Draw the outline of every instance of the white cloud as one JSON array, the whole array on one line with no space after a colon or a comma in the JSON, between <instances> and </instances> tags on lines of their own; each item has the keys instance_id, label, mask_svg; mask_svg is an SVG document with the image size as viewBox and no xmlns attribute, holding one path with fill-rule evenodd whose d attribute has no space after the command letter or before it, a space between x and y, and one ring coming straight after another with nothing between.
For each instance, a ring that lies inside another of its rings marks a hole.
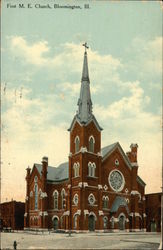
<instances>
[{"instance_id":1,"label":"white cloud","mask_svg":"<svg viewBox=\"0 0 163 250\"><path fill-rule=\"evenodd\" d=\"M49 120L62 111L57 108L54 110L55 95L53 97L53 101L51 96L47 96L47 98L43 100L38 98L31 100L30 97L31 89L27 88L24 85L22 99L18 96L15 103L14 89L8 88L6 94L2 96L2 100L3 106L7 106L7 109L2 114L2 146L1 159L3 163L1 168L2 176L2 187L1 192L3 201L7 197L19 199L23 200L25 193L25 169L28 165L32 166L34 162L40 163L43 156L45 155L49 156L49 164L55 166L64 161L64 160L68 160L68 132L66 131L65 124L61 124L58 126L49 122Z\"/></svg>"},{"instance_id":2,"label":"white cloud","mask_svg":"<svg viewBox=\"0 0 163 250\"><path fill-rule=\"evenodd\" d=\"M18 55L23 58L29 63L37 65L43 65L47 63L48 61L48 59L44 57L44 53L45 55L49 50L48 43L45 41L40 41L35 43L31 45L22 37L20 36L15 36L11 38L11 47L12 51Z\"/></svg>"},{"instance_id":3,"label":"white cloud","mask_svg":"<svg viewBox=\"0 0 163 250\"><path fill-rule=\"evenodd\" d=\"M60 88L66 93L68 93L70 95L77 97L79 96L81 84L79 81L79 83L63 82L65 83L61 83L57 86ZM98 92L99 90L99 85L91 85L90 87L92 95L93 94L94 94Z\"/></svg>"},{"instance_id":4,"label":"white cloud","mask_svg":"<svg viewBox=\"0 0 163 250\"><path fill-rule=\"evenodd\" d=\"M145 111L145 108L148 104L150 100L148 96L146 96L138 81L131 83L125 83L131 95L123 97L118 101L113 101L110 105L106 106L95 105L94 111L97 116L103 123L104 130L103 133L103 139L102 144L107 145L117 141L119 141L124 149L128 151L130 143L138 143L139 147L138 159L140 166L139 170L139 174L146 183L147 183L146 192L155 192L160 191L161 183L161 168L162 164L161 159L162 150L161 141L161 115L155 114Z\"/></svg>"},{"instance_id":5,"label":"white cloud","mask_svg":"<svg viewBox=\"0 0 163 250\"><path fill-rule=\"evenodd\" d=\"M57 88L60 87L63 93L45 95L43 99L41 97L30 100L31 90L23 85L23 99L20 98L20 88L16 93L16 98L14 89L8 89L2 100L3 105L7 107L5 112L2 116L2 123L3 127L2 136L2 159L3 163L2 172L2 199L5 190L7 194L17 198L19 192L23 198L25 191L25 169L28 163L31 167L34 162L40 162L43 155L46 154L50 159L50 165L55 165L67 159L69 140L68 132L66 132L67 124L57 125L51 122L53 118L62 112L66 112L63 106L60 106L59 99L66 100L66 95L79 96L80 86L80 82L71 82L66 79L68 74L81 73L83 58L83 51L80 45L72 43L66 43L62 45L62 52L50 56L51 49L46 41L29 44L24 37L12 37L10 41L12 50L19 58L27 63L38 67L44 66L46 70L51 69L55 78L60 79ZM102 144L107 145L119 140L127 151L130 142L138 142L140 146L139 151L140 175L147 183L147 190L158 190L158 183L155 182L156 178L160 183L161 161L161 145L160 141L161 135L161 118L157 115L144 110L150 102L150 96L147 96L145 91L139 81L132 82L122 81L119 71L123 66L120 59L112 57L111 55L100 55L98 51L94 51L90 48L88 57L90 70L91 88L91 93L95 93L106 92L106 87L112 88L111 84L114 82L118 93L124 93L123 97L117 101L113 100L111 104L94 104L94 111L99 123L103 122L104 131ZM137 64L140 64L140 69L135 69L139 72L147 73L153 70L153 72L158 70L160 66L160 60L158 54L160 50L160 37L147 43L147 48L141 39L142 45L135 39L135 50L139 43L138 59ZM153 171L157 176L154 181L150 181ZM13 177L16 181L13 188ZM146 59L145 54L151 54ZM158 66L153 69L153 63ZM129 62L125 67L131 66ZM51 85L51 88L56 87L56 85ZM133 62L132 66L136 67Z\"/></svg>"},{"instance_id":6,"label":"white cloud","mask_svg":"<svg viewBox=\"0 0 163 250\"><path fill-rule=\"evenodd\" d=\"M117 101L114 102L106 107L98 105L95 105L95 113L100 114L100 115L102 119L115 118L122 118L125 114L125 117L127 113L127 116L136 116L140 112L142 107L148 103L150 102L150 97L144 95L144 90L140 87L140 83L137 81L135 82L127 82L123 84L122 83L122 82L118 85L122 87L123 90L124 86L128 89L128 92L130 92L130 96L126 96Z\"/></svg>"},{"instance_id":7,"label":"white cloud","mask_svg":"<svg viewBox=\"0 0 163 250\"><path fill-rule=\"evenodd\" d=\"M162 37L156 37L152 40L146 40L142 38L138 37L133 40L132 45L129 51L133 56L135 53L135 57L132 56L132 59L127 65L130 71L130 68L135 69L139 75L145 76L152 75L157 75L161 76L162 74Z\"/></svg>"},{"instance_id":8,"label":"white cloud","mask_svg":"<svg viewBox=\"0 0 163 250\"><path fill-rule=\"evenodd\" d=\"M81 44L69 43L62 44L59 48L62 48L62 52L58 52L58 54L51 54L51 58L45 54L50 51L50 48L47 41L40 41L30 44L21 36L11 37L10 40L12 52L21 58L26 60L26 62L38 66L54 67L60 68L64 70L64 73L68 69L72 71L81 72L81 63L83 60L83 50ZM121 63L118 58L114 58L110 55L100 55L98 51L95 51L90 48L88 52L89 54L89 64L91 69L92 67L92 71L95 75L98 67L98 75L100 71L106 72L104 71L110 72L115 71L118 67L122 67Z\"/></svg>"}]
</instances>

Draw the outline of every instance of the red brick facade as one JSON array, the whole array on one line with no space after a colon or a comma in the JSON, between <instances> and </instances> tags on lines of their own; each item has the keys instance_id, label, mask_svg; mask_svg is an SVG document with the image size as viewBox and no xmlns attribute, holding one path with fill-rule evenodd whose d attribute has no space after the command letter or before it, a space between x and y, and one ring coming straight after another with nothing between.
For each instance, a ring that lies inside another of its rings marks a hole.
<instances>
[{"instance_id":1,"label":"red brick facade","mask_svg":"<svg viewBox=\"0 0 163 250\"><path fill-rule=\"evenodd\" d=\"M138 175L137 150L139 145L135 144L131 144L131 150L126 155L118 142L101 149L101 129L92 112L92 104L89 84L90 84L88 71L87 54L85 51L80 96L78 102L79 109L73 120L69 129L70 133L70 145L69 162L62 164L57 168L48 166L48 158L44 157L41 164L34 164L32 171L28 167L26 178L27 183L26 204L25 216L24 217L25 228L52 229L58 229L78 231L113 231L122 230L133 231L146 230L145 197L145 184Z\"/></svg>"},{"instance_id":2,"label":"red brick facade","mask_svg":"<svg viewBox=\"0 0 163 250\"><path fill-rule=\"evenodd\" d=\"M31 173L28 167L26 179L27 183L26 210L25 217L25 228L32 228L59 229L81 231L95 230L100 231L116 231L120 229L124 229L132 231L145 230L146 226L145 201L144 190L145 184L137 175L138 166L136 157L130 163L129 158L123 151L119 143L112 145L111 150L103 156L101 154L101 133L98 129L93 121L86 126L81 127L79 123L75 121L72 131L70 133L70 148L71 152L69 156L69 177L63 181L59 182L55 181L51 181L47 179L48 165L47 157L43 157L41 175L34 164L34 166ZM109 175L115 171L119 173L123 176L123 183L120 191L116 191L109 182ZM89 163L94 163L96 167L94 176L89 176ZM94 139L94 152L89 152L89 139L92 135ZM75 152L75 137L79 136L80 146L79 152ZM37 179L38 190L37 201L37 208L35 208L35 179ZM56 189L58 196L58 206L55 210L54 201L54 193ZM74 168L75 163L79 163L79 176L75 177ZM137 152L137 145L132 145L130 154ZM74 196L78 194L78 202L74 204ZM61 194L63 189L65 190L65 196L63 201ZM89 197L93 197L90 203ZM105 199L107 199L105 206L104 205Z\"/></svg>"}]
</instances>

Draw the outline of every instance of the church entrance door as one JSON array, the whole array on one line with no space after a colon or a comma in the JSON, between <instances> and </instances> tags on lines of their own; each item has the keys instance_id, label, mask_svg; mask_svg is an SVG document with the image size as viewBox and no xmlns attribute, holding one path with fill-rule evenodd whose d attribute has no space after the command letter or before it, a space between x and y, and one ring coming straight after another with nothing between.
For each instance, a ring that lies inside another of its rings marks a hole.
<instances>
[{"instance_id":1,"label":"church entrance door","mask_svg":"<svg viewBox=\"0 0 163 250\"><path fill-rule=\"evenodd\" d=\"M89 231L95 231L95 217L92 215L90 215L88 219L88 224L89 222L88 228L89 226Z\"/></svg>"},{"instance_id":2,"label":"church entrance door","mask_svg":"<svg viewBox=\"0 0 163 250\"><path fill-rule=\"evenodd\" d=\"M157 222L153 221L151 223L151 232L156 232L156 223Z\"/></svg>"},{"instance_id":3,"label":"church entrance door","mask_svg":"<svg viewBox=\"0 0 163 250\"><path fill-rule=\"evenodd\" d=\"M53 222L53 226L54 230L57 230L58 228L58 219L56 218L54 218Z\"/></svg>"},{"instance_id":4,"label":"church entrance door","mask_svg":"<svg viewBox=\"0 0 163 250\"><path fill-rule=\"evenodd\" d=\"M119 218L119 230L124 230L125 228L125 218L122 214Z\"/></svg>"}]
</instances>

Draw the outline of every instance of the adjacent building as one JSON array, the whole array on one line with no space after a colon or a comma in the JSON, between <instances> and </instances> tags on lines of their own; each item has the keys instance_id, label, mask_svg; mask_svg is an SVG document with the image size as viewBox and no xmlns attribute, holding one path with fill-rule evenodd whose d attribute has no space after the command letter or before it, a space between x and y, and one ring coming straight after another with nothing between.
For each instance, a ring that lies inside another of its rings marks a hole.
<instances>
[{"instance_id":1,"label":"adjacent building","mask_svg":"<svg viewBox=\"0 0 163 250\"><path fill-rule=\"evenodd\" d=\"M139 165L137 160L138 154L138 145L134 143L130 145L130 151L125 153L118 141L101 149L101 137L102 127L100 126L93 113L90 86L90 81L88 69L87 52L85 50L84 57L80 94L78 101L78 110L73 119L68 130L70 134L70 149L68 161L57 167L48 166L48 157L43 157L41 164L34 162L33 169L27 168L26 181L26 195L24 221L24 225L26 229L36 228L39 229L70 230L78 232L83 231L117 231L121 230L132 231L146 230L145 188L145 184L138 174Z\"/></svg>"},{"instance_id":2,"label":"adjacent building","mask_svg":"<svg viewBox=\"0 0 163 250\"><path fill-rule=\"evenodd\" d=\"M162 193L150 193L152 194L147 194L145 195L146 201L146 207L147 221L147 225L146 227L148 232L161 232L161 197Z\"/></svg>"},{"instance_id":3,"label":"adjacent building","mask_svg":"<svg viewBox=\"0 0 163 250\"><path fill-rule=\"evenodd\" d=\"M1 229L16 230L23 230L24 228L24 219L25 207L25 203L23 202L19 202L12 200L13 201L1 203L0 206L0 220L1 226L0 224Z\"/></svg>"}]
</instances>

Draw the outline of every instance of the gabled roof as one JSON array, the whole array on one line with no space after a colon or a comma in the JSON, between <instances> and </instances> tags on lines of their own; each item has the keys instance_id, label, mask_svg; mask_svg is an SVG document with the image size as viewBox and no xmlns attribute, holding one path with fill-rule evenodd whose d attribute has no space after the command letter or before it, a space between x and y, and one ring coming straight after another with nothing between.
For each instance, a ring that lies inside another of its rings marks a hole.
<instances>
[{"instance_id":1,"label":"gabled roof","mask_svg":"<svg viewBox=\"0 0 163 250\"><path fill-rule=\"evenodd\" d=\"M57 167L48 166L47 180L52 181L59 182L65 180L67 180L69 177L69 166L68 162L66 162L61 164ZM117 147L121 153L122 156L130 169L132 169L132 167L128 159L120 145L119 142L116 142L101 149L102 160L105 160ZM34 165L41 176L42 175L41 173L42 169L42 165L40 164L35 163ZM137 181L138 181L140 185L144 186L146 185L142 179L138 176L137 177Z\"/></svg>"},{"instance_id":2,"label":"gabled roof","mask_svg":"<svg viewBox=\"0 0 163 250\"><path fill-rule=\"evenodd\" d=\"M66 162L61 164L57 167L54 167L48 166L47 172L48 170L47 176L47 180L52 181L61 181L65 180L69 178L69 175L68 162ZM34 165L37 169L41 177L42 173L41 175L42 168L42 165L40 164L35 163Z\"/></svg>"},{"instance_id":3,"label":"gabled roof","mask_svg":"<svg viewBox=\"0 0 163 250\"><path fill-rule=\"evenodd\" d=\"M132 166L128 158L124 152L122 148L119 143L120 142L116 142L101 149L102 160L104 161L117 147L121 153L121 154L123 158L127 164L127 165L130 169L131 171L132 167ZM146 184L138 175L137 178L137 182L144 187Z\"/></svg>"},{"instance_id":4,"label":"gabled roof","mask_svg":"<svg viewBox=\"0 0 163 250\"><path fill-rule=\"evenodd\" d=\"M115 146L117 143L117 142L110 145L106 146L105 147L101 149L101 153L102 157L105 157L111 150L112 152L112 148L113 150Z\"/></svg>"},{"instance_id":5,"label":"gabled roof","mask_svg":"<svg viewBox=\"0 0 163 250\"><path fill-rule=\"evenodd\" d=\"M126 200L125 201L124 197L117 196L114 201L111 208L110 212L115 213L113 212L117 212L120 206L124 206L129 214L129 208L128 208Z\"/></svg>"},{"instance_id":6,"label":"gabled roof","mask_svg":"<svg viewBox=\"0 0 163 250\"><path fill-rule=\"evenodd\" d=\"M104 161L116 148L118 148L124 160L129 168L130 169L132 169L132 167L128 158L124 152L122 148L119 143L120 142L117 142L115 143L105 147L101 150L102 158L103 156L102 160Z\"/></svg>"},{"instance_id":7,"label":"gabled roof","mask_svg":"<svg viewBox=\"0 0 163 250\"><path fill-rule=\"evenodd\" d=\"M68 130L68 131L72 131L73 128L76 122L78 122L80 126L86 126L91 122L93 121L95 125L99 131L103 130L102 126L101 128L97 121L94 115L92 114L90 118L87 122L84 123L84 122L81 123L80 119L78 115L79 114L76 114L73 119L71 124Z\"/></svg>"}]
</instances>

